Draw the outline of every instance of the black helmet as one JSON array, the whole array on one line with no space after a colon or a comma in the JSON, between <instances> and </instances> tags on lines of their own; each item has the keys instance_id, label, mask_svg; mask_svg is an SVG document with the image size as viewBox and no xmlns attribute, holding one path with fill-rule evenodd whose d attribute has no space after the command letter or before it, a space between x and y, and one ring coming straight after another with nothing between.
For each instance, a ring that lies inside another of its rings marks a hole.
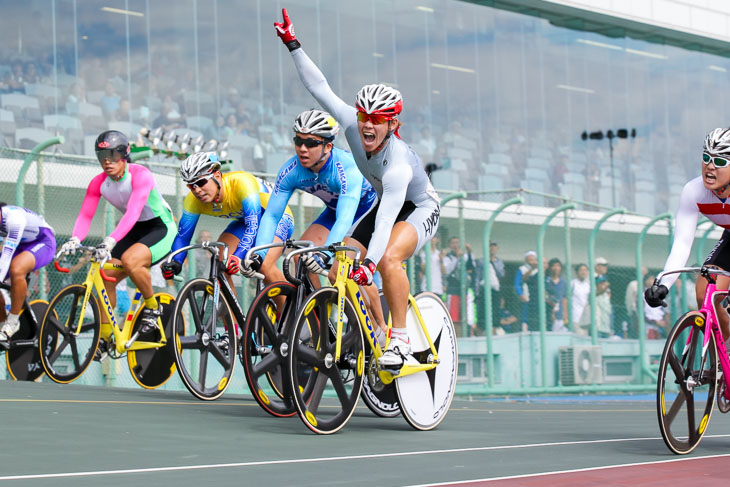
<instances>
[{"instance_id":1,"label":"black helmet","mask_svg":"<svg viewBox=\"0 0 730 487\"><path fill-rule=\"evenodd\" d=\"M128 138L121 132L113 130L108 130L100 134L95 141L95 151L98 159L101 163L106 159L112 160L115 153L121 154L122 158L126 161L129 161L130 146Z\"/></svg>"}]
</instances>

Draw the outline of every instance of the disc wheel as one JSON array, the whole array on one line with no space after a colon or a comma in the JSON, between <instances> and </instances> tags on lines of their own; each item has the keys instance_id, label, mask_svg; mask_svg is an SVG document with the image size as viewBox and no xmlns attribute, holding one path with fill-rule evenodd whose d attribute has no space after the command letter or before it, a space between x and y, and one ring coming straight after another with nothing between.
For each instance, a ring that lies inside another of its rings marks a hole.
<instances>
[{"instance_id":1,"label":"disc wheel","mask_svg":"<svg viewBox=\"0 0 730 487\"><path fill-rule=\"evenodd\" d=\"M12 337L9 348L6 354L6 359L8 371L13 380L26 381L35 381L44 373L38 345L19 345L17 341L34 339L39 331L41 322L49 305L48 301L40 300L33 300L29 305L35 317L35 323L25 307L21 312L19 318L20 328ZM53 333L46 339L51 349L55 349L57 335Z\"/></svg>"},{"instance_id":2,"label":"disc wheel","mask_svg":"<svg viewBox=\"0 0 730 487\"><path fill-rule=\"evenodd\" d=\"M164 384L176 371L175 361L172 317L174 312L175 299L170 293L158 293L153 295L162 306L163 313L160 319L163 325L167 341L166 345L156 348L130 350L127 354L127 361L130 372L135 381L142 387L148 389L154 389ZM144 308L140 306L133 321L132 336L141 325L140 317ZM155 339L158 340L162 337L158 334Z\"/></svg>"},{"instance_id":3,"label":"disc wheel","mask_svg":"<svg viewBox=\"0 0 730 487\"><path fill-rule=\"evenodd\" d=\"M413 428L424 431L433 429L446 417L454 395L457 377L458 359L456 336L454 327L448 311L439 297L430 292L422 292L415 297L416 303L437 353L440 363L433 369L394 379L401 412L406 420ZM413 356L421 363L429 363L432 352L413 308L409 303L406 322Z\"/></svg>"},{"instance_id":4,"label":"disc wheel","mask_svg":"<svg viewBox=\"0 0 730 487\"><path fill-rule=\"evenodd\" d=\"M314 292L302 305L296 319L289 342L290 350L288 366L290 370L291 390L299 416L308 428L318 434L333 434L345 425L354 411L362 388L364 365L364 346L362 333L353 304L346 298L343 318L340 357L336 359L337 300L338 294L336 288L326 287ZM312 384L311 396L307 394L308 384Z\"/></svg>"},{"instance_id":5,"label":"disc wheel","mask_svg":"<svg viewBox=\"0 0 730 487\"><path fill-rule=\"evenodd\" d=\"M39 348L42 367L51 379L59 383L70 383L84 372L91 362L99 342L100 330L100 312L97 300L92 296L84 309L83 304L86 287L82 285L70 285L63 289L51 300L42 320L39 335Z\"/></svg>"},{"instance_id":6,"label":"disc wheel","mask_svg":"<svg viewBox=\"0 0 730 487\"><path fill-rule=\"evenodd\" d=\"M686 454L691 452L699 443L706 431L713 409L717 377L717 357L715 339L710 336L706 353L703 355L703 344L707 334L711 332L703 314L693 311L682 316L671 330L665 345L660 364L657 387L657 411L660 430L665 443L670 450L677 454Z\"/></svg>"},{"instance_id":7,"label":"disc wheel","mask_svg":"<svg viewBox=\"0 0 730 487\"><path fill-rule=\"evenodd\" d=\"M240 357L249 387L254 398L265 411L276 417L287 417L295 414L296 410L289 394L284 391L288 385L288 378L284 378L286 371L285 363L288 355L288 324L293 318L296 311L296 298L297 288L290 283L281 281L267 285L254 299L249 309L240 343ZM274 299L280 297L284 299L283 309L279 314Z\"/></svg>"},{"instance_id":8,"label":"disc wheel","mask_svg":"<svg viewBox=\"0 0 730 487\"><path fill-rule=\"evenodd\" d=\"M214 284L207 279L197 278L186 283L180 291L175 305L172 329L174 360L181 378L187 389L197 398L208 401L216 399L221 396L229 385L235 367L237 344L236 324L230 308L223 295L219 294L218 310L214 319Z\"/></svg>"}]
</instances>

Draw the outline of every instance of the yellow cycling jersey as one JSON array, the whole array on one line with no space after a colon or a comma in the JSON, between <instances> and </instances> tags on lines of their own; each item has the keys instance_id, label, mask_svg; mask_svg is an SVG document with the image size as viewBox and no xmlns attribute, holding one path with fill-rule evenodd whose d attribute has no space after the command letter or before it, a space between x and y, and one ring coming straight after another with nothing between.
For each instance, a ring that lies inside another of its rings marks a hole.
<instances>
[{"instance_id":1,"label":"yellow cycling jersey","mask_svg":"<svg viewBox=\"0 0 730 487\"><path fill-rule=\"evenodd\" d=\"M190 192L184 200L184 212L200 215L201 214L230 219L242 219L258 206L263 211L267 205L272 187L266 182L244 171L238 171L224 174L223 173L221 190L222 200L216 203L204 203L199 200ZM294 219L291 209L287 206L285 213Z\"/></svg>"}]
</instances>

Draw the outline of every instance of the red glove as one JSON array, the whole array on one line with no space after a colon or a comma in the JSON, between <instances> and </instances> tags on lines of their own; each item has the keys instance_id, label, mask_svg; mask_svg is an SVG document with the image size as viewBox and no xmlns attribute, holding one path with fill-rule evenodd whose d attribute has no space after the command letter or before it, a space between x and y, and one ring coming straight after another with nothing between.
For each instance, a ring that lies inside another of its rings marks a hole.
<instances>
[{"instance_id":1,"label":"red glove","mask_svg":"<svg viewBox=\"0 0 730 487\"><path fill-rule=\"evenodd\" d=\"M277 34L290 51L299 48L301 45L295 36L293 25L288 16L287 11L284 7L282 10L283 22L275 22L274 24Z\"/></svg>"},{"instance_id":2,"label":"red glove","mask_svg":"<svg viewBox=\"0 0 730 487\"><path fill-rule=\"evenodd\" d=\"M358 268L356 272L351 269L349 277L359 285L365 286L366 285L370 285L373 281L373 275L376 270L376 264L369 260L370 259L365 259L362 264Z\"/></svg>"},{"instance_id":3,"label":"red glove","mask_svg":"<svg viewBox=\"0 0 730 487\"><path fill-rule=\"evenodd\" d=\"M229 275L233 275L239 272L241 265L240 258L232 254L228 259L226 263L226 271Z\"/></svg>"}]
</instances>

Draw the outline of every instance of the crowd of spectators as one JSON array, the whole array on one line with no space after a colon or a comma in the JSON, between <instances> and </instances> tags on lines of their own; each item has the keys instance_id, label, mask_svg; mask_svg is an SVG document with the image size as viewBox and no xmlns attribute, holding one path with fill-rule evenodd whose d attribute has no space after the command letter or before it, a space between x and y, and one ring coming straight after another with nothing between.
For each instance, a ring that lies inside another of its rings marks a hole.
<instances>
[{"instance_id":1,"label":"crowd of spectators","mask_svg":"<svg viewBox=\"0 0 730 487\"><path fill-rule=\"evenodd\" d=\"M469 336L482 336L486 328L485 311L485 282L491 295L493 333L498 334L539 331L538 259L535 250L526 250L520 263L506 263L499 255L499 243L490 242L488 275L484 276L483 260L474 256L470 245L461 243L458 237L450 237L447 245L442 247L438 236L431 241L430 266L430 287L426 280L426 253L424 249L416 259L419 283L414 291L429 290L442 297L458 330L464 326ZM558 257L543 260L545 281L544 292L546 321L545 328L548 332L574 333L585 336L591 334L591 321L595 321L598 338L638 338L638 313L643 313L647 339L664 339L669 329L668 308L638 307L638 298L643 296L643 291L653 283L655 275L644 266L641 271L643 278L640 286L635 277L635 269L624 269L611 272L608 260L603 257L595 258L594 265L595 312L591 313L590 300L591 286L589 266L584 262L573 266L570 281L568 281L563 263ZM694 281L678 280L676 289L684 288L690 308L694 301ZM465 275L465 290L461 286L462 264ZM620 294L612 290L612 284L619 287Z\"/></svg>"}]
</instances>

